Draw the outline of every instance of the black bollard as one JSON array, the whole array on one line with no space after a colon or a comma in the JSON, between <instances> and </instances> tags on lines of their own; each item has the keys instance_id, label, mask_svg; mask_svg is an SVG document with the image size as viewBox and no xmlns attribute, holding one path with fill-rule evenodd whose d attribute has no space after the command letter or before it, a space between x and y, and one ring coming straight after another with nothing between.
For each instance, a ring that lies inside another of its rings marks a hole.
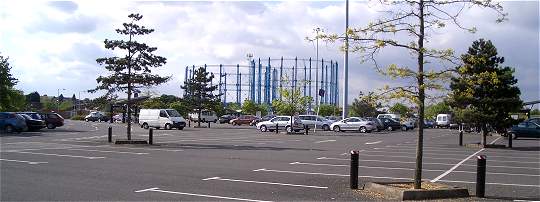
<instances>
[{"instance_id":1,"label":"black bollard","mask_svg":"<svg viewBox=\"0 0 540 202\"><path fill-rule=\"evenodd\" d=\"M485 196L485 187L486 167L486 157L485 155L481 155L477 157L477 170L476 189L476 196L482 198Z\"/></svg>"},{"instance_id":2,"label":"black bollard","mask_svg":"<svg viewBox=\"0 0 540 202\"><path fill-rule=\"evenodd\" d=\"M463 146L463 131L461 130L459 134L459 146Z\"/></svg>"},{"instance_id":3,"label":"black bollard","mask_svg":"<svg viewBox=\"0 0 540 202\"><path fill-rule=\"evenodd\" d=\"M513 134L509 133L508 136L508 148L512 148Z\"/></svg>"},{"instance_id":4,"label":"black bollard","mask_svg":"<svg viewBox=\"0 0 540 202\"><path fill-rule=\"evenodd\" d=\"M306 125L304 125L305 135L309 135L309 131L308 133L309 130L309 127Z\"/></svg>"},{"instance_id":5,"label":"black bollard","mask_svg":"<svg viewBox=\"0 0 540 202\"><path fill-rule=\"evenodd\" d=\"M278 124L276 123L275 133L278 134L279 133L278 128Z\"/></svg>"},{"instance_id":6,"label":"black bollard","mask_svg":"<svg viewBox=\"0 0 540 202\"><path fill-rule=\"evenodd\" d=\"M108 128L108 142L111 143L112 141L112 128L110 125Z\"/></svg>"},{"instance_id":7,"label":"black bollard","mask_svg":"<svg viewBox=\"0 0 540 202\"><path fill-rule=\"evenodd\" d=\"M188 122L188 127L191 127L191 119L189 119Z\"/></svg>"},{"instance_id":8,"label":"black bollard","mask_svg":"<svg viewBox=\"0 0 540 202\"><path fill-rule=\"evenodd\" d=\"M210 121L206 122L208 123L208 128L210 128Z\"/></svg>"},{"instance_id":9,"label":"black bollard","mask_svg":"<svg viewBox=\"0 0 540 202\"><path fill-rule=\"evenodd\" d=\"M149 131L149 144L152 145L153 143L153 128L150 128Z\"/></svg>"},{"instance_id":10,"label":"black bollard","mask_svg":"<svg viewBox=\"0 0 540 202\"><path fill-rule=\"evenodd\" d=\"M350 180L350 188L353 189L358 189L358 178L359 160L359 151L351 151L351 155Z\"/></svg>"}]
</instances>

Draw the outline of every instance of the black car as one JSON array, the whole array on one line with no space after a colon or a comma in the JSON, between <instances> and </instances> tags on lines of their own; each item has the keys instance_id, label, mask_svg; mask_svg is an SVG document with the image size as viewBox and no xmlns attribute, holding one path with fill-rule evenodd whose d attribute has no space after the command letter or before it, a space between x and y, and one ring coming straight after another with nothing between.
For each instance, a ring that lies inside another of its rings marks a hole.
<instances>
[{"instance_id":1,"label":"black car","mask_svg":"<svg viewBox=\"0 0 540 202\"><path fill-rule=\"evenodd\" d=\"M540 125L535 122L531 121L527 120L529 121L522 122L517 125L512 127L509 133L510 134L512 138L516 139L519 137L539 138L540 138Z\"/></svg>"},{"instance_id":2,"label":"black car","mask_svg":"<svg viewBox=\"0 0 540 202\"><path fill-rule=\"evenodd\" d=\"M226 123L230 123L231 120L237 117L233 115L224 115L220 117L219 118L219 123L222 124Z\"/></svg>"},{"instance_id":3,"label":"black car","mask_svg":"<svg viewBox=\"0 0 540 202\"><path fill-rule=\"evenodd\" d=\"M54 113L40 113L42 120L44 120L46 125L48 129L53 129L64 125L64 119L60 114Z\"/></svg>"},{"instance_id":4,"label":"black car","mask_svg":"<svg viewBox=\"0 0 540 202\"><path fill-rule=\"evenodd\" d=\"M98 122L105 121L105 122L109 121L110 117L109 117L104 114L100 112L92 112L84 118L86 122L91 121L93 122L98 121Z\"/></svg>"},{"instance_id":5,"label":"black car","mask_svg":"<svg viewBox=\"0 0 540 202\"><path fill-rule=\"evenodd\" d=\"M26 124L28 128L29 131L37 131L41 129L46 127L45 122L45 121L39 119L35 119L28 115L23 113L22 113L18 115L20 115L25 118Z\"/></svg>"},{"instance_id":6,"label":"black car","mask_svg":"<svg viewBox=\"0 0 540 202\"><path fill-rule=\"evenodd\" d=\"M384 126L387 130L392 131L397 129L401 129L402 128L402 124L390 118L379 118L382 122Z\"/></svg>"}]
</instances>

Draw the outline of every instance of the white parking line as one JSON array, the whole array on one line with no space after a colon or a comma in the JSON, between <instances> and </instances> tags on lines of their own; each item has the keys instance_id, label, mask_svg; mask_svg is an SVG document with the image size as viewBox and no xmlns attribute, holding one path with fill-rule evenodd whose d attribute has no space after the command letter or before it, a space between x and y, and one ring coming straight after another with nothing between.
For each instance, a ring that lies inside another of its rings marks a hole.
<instances>
[{"instance_id":1,"label":"white parking line","mask_svg":"<svg viewBox=\"0 0 540 202\"><path fill-rule=\"evenodd\" d=\"M39 155L46 155L51 156L68 157L77 158L94 159L98 159L107 158L105 157L98 157L84 156L68 155L62 154L44 153L29 152L25 152L19 151L21 152L11 152L14 153L30 154Z\"/></svg>"},{"instance_id":2,"label":"white parking line","mask_svg":"<svg viewBox=\"0 0 540 202\"><path fill-rule=\"evenodd\" d=\"M16 162L21 163L25 163L34 165L35 164L40 164L49 163L47 162L38 162L26 161L20 160L4 159L0 159L0 161Z\"/></svg>"},{"instance_id":3,"label":"white parking line","mask_svg":"<svg viewBox=\"0 0 540 202\"><path fill-rule=\"evenodd\" d=\"M322 141L318 141L314 143L319 143L330 142L334 142L337 140L324 140Z\"/></svg>"},{"instance_id":4,"label":"white parking line","mask_svg":"<svg viewBox=\"0 0 540 202\"><path fill-rule=\"evenodd\" d=\"M112 153L129 154L141 155L150 154L148 153L143 153L129 152L117 151L103 150L99 150L83 149L79 149L72 148L68 149L65 150L85 151L98 152L108 153Z\"/></svg>"},{"instance_id":5,"label":"white parking line","mask_svg":"<svg viewBox=\"0 0 540 202\"><path fill-rule=\"evenodd\" d=\"M247 201L258 202L269 202L271 201L267 201L250 199L237 198L220 196L211 195L199 194L190 193L180 192L170 191L160 190L159 188L156 187L152 188L135 191L136 193L147 192L157 192L174 194L183 195L196 196L200 197L213 198L223 199L230 200Z\"/></svg>"},{"instance_id":6,"label":"white parking line","mask_svg":"<svg viewBox=\"0 0 540 202\"><path fill-rule=\"evenodd\" d=\"M286 186L303 187L308 188L327 189L328 187L315 186L307 185L290 184L284 183L269 182L257 181L239 180L234 179L230 179L218 177L213 177L209 178L202 179L202 180L206 181L209 180L218 180L223 181L240 182L251 183L264 184L277 185Z\"/></svg>"},{"instance_id":7,"label":"white parking line","mask_svg":"<svg viewBox=\"0 0 540 202\"><path fill-rule=\"evenodd\" d=\"M377 142L372 142L364 143L367 145L377 144L383 142L381 141L375 141Z\"/></svg>"},{"instance_id":8,"label":"white parking line","mask_svg":"<svg viewBox=\"0 0 540 202\"><path fill-rule=\"evenodd\" d=\"M540 188L540 185L534 185L520 184L516 184L498 183L490 183L486 182L486 184L493 185L510 186L528 187L535 187ZM461 181L445 180L439 180L439 182L444 182L461 183L472 184L476 184L476 182L465 181Z\"/></svg>"},{"instance_id":9,"label":"white parking line","mask_svg":"<svg viewBox=\"0 0 540 202\"><path fill-rule=\"evenodd\" d=\"M415 152L399 152L387 151L379 150L377 151L366 151L363 153L382 153L389 154L393 153L398 154L410 154L414 155L417 153ZM538 160L540 157L540 156L536 157L513 157L505 156L491 155L487 154L488 157L493 158L508 158L513 159L517 158L522 159L529 159ZM424 156L428 156L426 155L433 156L461 156L464 154L450 154L444 153L440 154L436 153L424 153ZM349 153L344 153L347 154ZM345 154L340 154L343 155Z\"/></svg>"},{"instance_id":10,"label":"white parking line","mask_svg":"<svg viewBox=\"0 0 540 202\"><path fill-rule=\"evenodd\" d=\"M166 149L148 148L140 148L125 146L115 146L105 145L103 146L96 146L99 147L118 148L126 149L139 150L157 151L161 151L176 152L183 151L185 150L179 149Z\"/></svg>"}]
</instances>

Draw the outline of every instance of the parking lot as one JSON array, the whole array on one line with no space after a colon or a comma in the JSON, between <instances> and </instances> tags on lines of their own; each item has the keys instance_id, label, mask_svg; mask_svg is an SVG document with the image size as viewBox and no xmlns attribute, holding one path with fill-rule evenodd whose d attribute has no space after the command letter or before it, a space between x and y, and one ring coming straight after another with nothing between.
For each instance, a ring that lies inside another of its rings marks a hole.
<instances>
[{"instance_id":1,"label":"parking lot","mask_svg":"<svg viewBox=\"0 0 540 202\"><path fill-rule=\"evenodd\" d=\"M135 200L139 201L176 200L200 201L217 200L267 201L317 200L326 201L374 200L371 196L349 189L350 150L360 150L360 183L371 181L397 181L412 180L415 162L416 130L369 133L337 133L329 131L320 131L306 135L288 135L284 133L262 133L249 126L212 125L212 128L186 128L182 130L154 130L154 145L115 145L107 142L107 123L78 122L66 120L66 125L56 129L1 136L1 174L0 201L61 200ZM475 194L476 164L476 155L487 155L486 195L488 199L501 200L540 200L540 141L536 139L518 139L513 142L513 149L471 148L458 146L457 131L444 129L426 129L424 140L423 180L469 188L469 194ZM113 139L125 138L125 125L113 124ZM148 131L135 126L132 138L147 139ZM476 133L464 134L464 143L477 143L481 139ZM497 136L488 136L488 143L506 144L507 139Z\"/></svg>"}]
</instances>

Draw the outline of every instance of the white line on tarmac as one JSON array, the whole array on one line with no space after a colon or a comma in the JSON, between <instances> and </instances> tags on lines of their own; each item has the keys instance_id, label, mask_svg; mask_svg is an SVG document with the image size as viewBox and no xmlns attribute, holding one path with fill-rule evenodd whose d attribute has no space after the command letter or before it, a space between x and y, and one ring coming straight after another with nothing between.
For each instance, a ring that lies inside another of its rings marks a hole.
<instances>
[{"instance_id":1,"label":"white line on tarmac","mask_svg":"<svg viewBox=\"0 0 540 202\"><path fill-rule=\"evenodd\" d=\"M415 152L399 152L387 151L379 150L377 151L366 151L363 153L382 153L389 154L387 153L404 154L411 154L415 155L417 153ZM537 155L537 157L514 157L505 156L489 155L488 153L488 157L495 158L508 158L515 159L513 158L526 159L531 159L538 160L540 157L540 156ZM443 153L445 154L429 153L424 153L424 156L428 155L431 156L462 156L462 154L449 154ZM343 154L340 155L342 155L349 154L347 153ZM486 153L485 151L484 153Z\"/></svg>"},{"instance_id":2,"label":"white line on tarmac","mask_svg":"<svg viewBox=\"0 0 540 202\"><path fill-rule=\"evenodd\" d=\"M307 185L290 184L284 183L269 182L257 181L239 180L234 179L230 179L218 177L210 177L212 178L201 179L206 181L209 180L218 180L222 181L241 182L249 183L266 184L275 185L290 186L299 187L312 188L323 189L327 189L328 187L315 186Z\"/></svg>"},{"instance_id":3,"label":"white line on tarmac","mask_svg":"<svg viewBox=\"0 0 540 202\"><path fill-rule=\"evenodd\" d=\"M465 162L471 158L484 150L485 149L480 149L480 150L470 155L461 161L459 162L451 168L437 177L430 181L432 182L436 182L447 175L458 167Z\"/></svg>"},{"instance_id":4,"label":"white line on tarmac","mask_svg":"<svg viewBox=\"0 0 540 202\"><path fill-rule=\"evenodd\" d=\"M367 145L377 144L383 142L381 141L375 141L377 142L372 142L364 143Z\"/></svg>"},{"instance_id":5,"label":"white line on tarmac","mask_svg":"<svg viewBox=\"0 0 540 202\"><path fill-rule=\"evenodd\" d=\"M166 149L148 148L140 148L125 146L115 146L106 145L102 146L96 146L99 147L118 148L126 149L139 150L159 151L163 151L174 152L184 151L185 150L179 149L175 149L177 150L171 149Z\"/></svg>"},{"instance_id":6,"label":"white line on tarmac","mask_svg":"<svg viewBox=\"0 0 540 202\"><path fill-rule=\"evenodd\" d=\"M54 156L65 157L81 158L90 159L98 159L107 158L105 157L95 157L83 156L69 155L61 154L45 153L28 152L12 152L15 153L29 154L42 155Z\"/></svg>"},{"instance_id":7,"label":"white line on tarmac","mask_svg":"<svg viewBox=\"0 0 540 202\"><path fill-rule=\"evenodd\" d=\"M20 160L4 159L0 159L0 161L7 161L12 162L25 163L34 165L35 164L40 164L49 163L47 162L38 162L26 161Z\"/></svg>"},{"instance_id":8,"label":"white line on tarmac","mask_svg":"<svg viewBox=\"0 0 540 202\"><path fill-rule=\"evenodd\" d=\"M535 187L540 188L540 185L532 185L520 184L516 184L498 183L487 183L486 181L486 184L494 185L511 186L529 187ZM475 182L466 181L462 181L444 180L439 180L439 182L445 182L458 183L475 184L477 183Z\"/></svg>"},{"instance_id":9,"label":"white line on tarmac","mask_svg":"<svg viewBox=\"0 0 540 202\"><path fill-rule=\"evenodd\" d=\"M200 197L213 198L223 199L230 200L247 201L258 202L269 202L271 201L266 201L250 199L237 198L220 196L209 195L199 194L189 193L181 192L167 191L158 189L160 188L155 187L153 188L146 189L140 190L134 192L138 193L151 191L149 192L157 192L174 194L183 195L196 196Z\"/></svg>"},{"instance_id":10,"label":"white line on tarmac","mask_svg":"<svg viewBox=\"0 0 540 202\"><path fill-rule=\"evenodd\" d=\"M99 150L83 149L79 149L71 148L69 149L65 149L67 150L84 151L98 152L109 153L113 153L128 154L132 154L139 155L150 154L148 153L143 153L129 152L117 151L103 150Z\"/></svg>"},{"instance_id":11,"label":"white line on tarmac","mask_svg":"<svg viewBox=\"0 0 540 202\"><path fill-rule=\"evenodd\" d=\"M314 143L319 143L330 142L334 142L337 140L324 140L322 141L318 141Z\"/></svg>"}]
</instances>

